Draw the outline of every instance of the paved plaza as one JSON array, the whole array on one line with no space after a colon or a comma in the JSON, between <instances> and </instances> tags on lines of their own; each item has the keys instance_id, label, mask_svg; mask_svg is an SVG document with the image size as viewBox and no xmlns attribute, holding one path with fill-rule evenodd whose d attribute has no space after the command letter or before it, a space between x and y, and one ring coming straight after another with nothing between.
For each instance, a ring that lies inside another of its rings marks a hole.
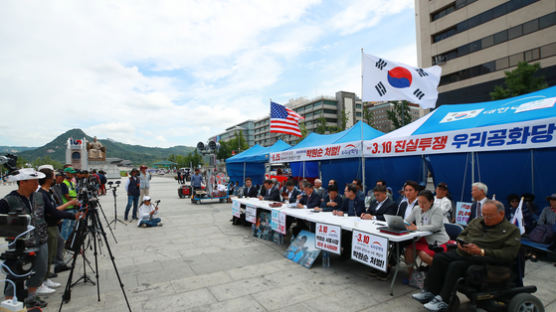
<instances>
[{"instance_id":1,"label":"paved plaza","mask_svg":"<svg viewBox=\"0 0 556 312\"><path fill-rule=\"evenodd\" d=\"M286 247L252 237L249 227L231 225L231 204L213 202L195 206L187 199L179 199L177 195L177 184L172 178L154 177L151 186L153 200L161 199L160 210L163 226L156 228L138 228L134 222L125 226L119 223L114 233L118 241L117 245L106 228L109 241L133 311L426 311L419 304L410 298L415 289L401 284L401 277L397 280L394 296L389 295L389 281L380 281L370 276L367 267L352 261L333 257L331 268L322 268L319 258L311 269L306 269L284 258L282 254ZM101 300L97 302L96 287L89 284L79 284L72 288L72 302L63 305L63 311L126 311L125 302L105 245L98 256ZM556 269L552 264L540 262L535 263L527 262L525 283L537 285L539 289L536 294L546 306L546 311L556 311ZM109 193L99 198L108 219L112 220L114 213L113 196ZM57 292L45 298L49 305L45 311L57 311L61 301L62 287ZM119 188L117 200L118 213L122 217L127 199L124 191ZM80 257L74 274L80 277L83 273L82 262ZM2 197L15 187L11 186L0 186L0 193ZM54 280L65 284L68 275L65 271ZM90 249L86 255L92 262L94 254ZM88 274L94 279L92 272L87 268Z\"/></svg>"}]
</instances>

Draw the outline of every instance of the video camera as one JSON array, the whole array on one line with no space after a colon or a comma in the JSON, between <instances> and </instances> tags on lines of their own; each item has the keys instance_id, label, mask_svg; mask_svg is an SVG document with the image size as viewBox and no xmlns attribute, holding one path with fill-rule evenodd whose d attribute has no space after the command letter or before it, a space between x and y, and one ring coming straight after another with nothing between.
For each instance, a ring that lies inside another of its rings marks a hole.
<instances>
[{"instance_id":1,"label":"video camera","mask_svg":"<svg viewBox=\"0 0 556 312\"><path fill-rule=\"evenodd\" d=\"M119 181L115 181L115 183L112 181L108 181L107 183L110 189L111 188L116 188L120 186L121 181L117 180Z\"/></svg>"}]
</instances>

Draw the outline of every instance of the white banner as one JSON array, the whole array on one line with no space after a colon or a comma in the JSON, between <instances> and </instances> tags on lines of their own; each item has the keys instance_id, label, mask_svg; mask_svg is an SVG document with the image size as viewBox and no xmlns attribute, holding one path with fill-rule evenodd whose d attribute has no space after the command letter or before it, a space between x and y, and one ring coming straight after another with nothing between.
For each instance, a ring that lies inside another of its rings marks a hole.
<instances>
[{"instance_id":1,"label":"white banner","mask_svg":"<svg viewBox=\"0 0 556 312\"><path fill-rule=\"evenodd\" d=\"M274 231L285 235L286 233L286 214L283 212L277 209L272 209L271 216L271 229Z\"/></svg>"},{"instance_id":2,"label":"white banner","mask_svg":"<svg viewBox=\"0 0 556 312\"><path fill-rule=\"evenodd\" d=\"M232 203L232 215L235 217L240 218L241 214L240 213L240 205L239 201L235 200L233 200Z\"/></svg>"},{"instance_id":3,"label":"white banner","mask_svg":"<svg viewBox=\"0 0 556 312\"><path fill-rule=\"evenodd\" d=\"M270 154L270 162L273 163L287 162L306 161L334 159L360 157L361 155L361 141L353 141L355 142L339 143L335 144L289 150Z\"/></svg>"},{"instance_id":4,"label":"white banner","mask_svg":"<svg viewBox=\"0 0 556 312\"><path fill-rule=\"evenodd\" d=\"M363 232L353 229L352 244L352 251L351 258L354 260L367 265L383 272L387 272L388 246L388 239L383 237Z\"/></svg>"},{"instance_id":5,"label":"white banner","mask_svg":"<svg viewBox=\"0 0 556 312\"><path fill-rule=\"evenodd\" d=\"M438 93L437 89L441 75L441 67L437 66L433 66L428 68L417 68L377 57L362 53L362 102L371 101L406 100L420 105L424 108L434 108L438 97Z\"/></svg>"},{"instance_id":6,"label":"white banner","mask_svg":"<svg viewBox=\"0 0 556 312\"><path fill-rule=\"evenodd\" d=\"M341 230L340 226L336 226L327 224L320 223L316 223L315 234L315 248L330 252L337 254L341 254Z\"/></svg>"},{"instance_id":7,"label":"white banner","mask_svg":"<svg viewBox=\"0 0 556 312\"><path fill-rule=\"evenodd\" d=\"M256 215L257 209L255 206L247 205L246 204L246 208L245 217L246 221L255 224L256 222Z\"/></svg>"},{"instance_id":8,"label":"white banner","mask_svg":"<svg viewBox=\"0 0 556 312\"><path fill-rule=\"evenodd\" d=\"M455 219L456 223L462 225L466 226L469 220L471 212L471 209L472 203L466 202L457 202L456 205L456 214Z\"/></svg>"},{"instance_id":9,"label":"white banner","mask_svg":"<svg viewBox=\"0 0 556 312\"><path fill-rule=\"evenodd\" d=\"M556 147L556 139L554 135L556 128L556 117L538 120L530 121L467 129L403 137L379 138L364 142L364 153L366 157L401 156L446 153L456 153L476 151L493 151L550 147Z\"/></svg>"}]
</instances>

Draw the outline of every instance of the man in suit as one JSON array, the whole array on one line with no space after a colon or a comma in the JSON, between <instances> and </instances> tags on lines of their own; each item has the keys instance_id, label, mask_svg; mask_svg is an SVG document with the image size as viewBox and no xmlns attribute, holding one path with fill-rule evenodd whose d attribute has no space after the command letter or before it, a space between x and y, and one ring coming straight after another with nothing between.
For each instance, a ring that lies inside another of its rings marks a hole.
<instances>
[{"instance_id":1,"label":"man in suit","mask_svg":"<svg viewBox=\"0 0 556 312\"><path fill-rule=\"evenodd\" d=\"M243 189L243 196L246 197L257 197L258 190L257 187L252 185L252 179L249 177L248 176L245 180L245 185Z\"/></svg>"},{"instance_id":2,"label":"man in suit","mask_svg":"<svg viewBox=\"0 0 556 312\"><path fill-rule=\"evenodd\" d=\"M272 180L266 179L263 184L264 188L264 196L262 192L259 198L260 200L275 201L277 202L281 201L279 189L280 188L276 187L274 181Z\"/></svg>"},{"instance_id":3,"label":"man in suit","mask_svg":"<svg viewBox=\"0 0 556 312\"><path fill-rule=\"evenodd\" d=\"M288 180L285 185L286 189L285 193L287 197L284 198L284 200L288 203L294 203L297 201L297 197L300 193L300 192L295 186L295 182L292 178L292 180Z\"/></svg>"},{"instance_id":4,"label":"man in suit","mask_svg":"<svg viewBox=\"0 0 556 312\"><path fill-rule=\"evenodd\" d=\"M394 202L388 197L387 192L386 186L377 184L373 190L374 195L375 199L371 203L369 208L367 208L365 212L361 214L361 219L375 219L383 221L385 220L384 215L386 214L391 215L395 215L397 208Z\"/></svg>"},{"instance_id":5,"label":"man in suit","mask_svg":"<svg viewBox=\"0 0 556 312\"><path fill-rule=\"evenodd\" d=\"M344 196L341 209L339 210L334 210L333 213L335 215L342 216L347 213L349 217L350 216L360 216L365 209L364 204L364 200L357 196L358 190L357 185L352 183L347 185L344 191Z\"/></svg>"},{"instance_id":6,"label":"man in suit","mask_svg":"<svg viewBox=\"0 0 556 312\"><path fill-rule=\"evenodd\" d=\"M314 191L313 186L310 182L306 181L303 184L305 195L302 196L297 206L298 208L302 208L306 207L311 209L317 207L315 208L319 208L321 203L321 199L318 193Z\"/></svg>"},{"instance_id":7,"label":"man in suit","mask_svg":"<svg viewBox=\"0 0 556 312\"><path fill-rule=\"evenodd\" d=\"M473 201L471 208L471 212L469 218L468 223L475 218L482 216L482 208L484 204L487 200L488 188L486 184L479 182L477 182L472 184L471 194Z\"/></svg>"},{"instance_id":8,"label":"man in suit","mask_svg":"<svg viewBox=\"0 0 556 312\"><path fill-rule=\"evenodd\" d=\"M328 192L326 196L322 202L321 200L321 208L325 211L331 211L339 209L342 207L342 196L338 193L338 189L336 185L334 184L335 185L330 185L328 188Z\"/></svg>"}]
</instances>

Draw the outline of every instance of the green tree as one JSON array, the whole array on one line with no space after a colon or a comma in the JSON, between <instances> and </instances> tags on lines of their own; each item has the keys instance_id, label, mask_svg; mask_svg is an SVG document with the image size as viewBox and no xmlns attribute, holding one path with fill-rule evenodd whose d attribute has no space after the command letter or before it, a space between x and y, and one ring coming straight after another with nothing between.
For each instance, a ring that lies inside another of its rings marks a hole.
<instances>
[{"instance_id":1,"label":"green tree","mask_svg":"<svg viewBox=\"0 0 556 312\"><path fill-rule=\"evenodd\" d=\"M366 123L372 127L374 127L374 123L375 119L374 112L372 111L368 108L364 108L363 113L363 119Z\"/></svg>"},{"instance_id":2,"label":"green tree","mask_svg":"<svg viewBox=\"0 0 556 312\"><path fill-rule=\"evenodd\" d=\"M387 118L391 121L393 126L393 130L397 129L411 122L411 118L409 104L407 101L399 101L396 103L394 103L393 109L387 111Z\"/></svg>"},{"instance_id":3,"label":"green tree","mask_svg":"<svg viewBox=\"0 0 556 312\"><path fill-rule=\"evenodd\" d=\"M63 168L63 164L53 159L48 155L41 158L41 157L36 158L32 163L32 165L34 168L38 168L39 166L47 164L51 165L56 169L61 169Z\"/></svg>"},{"instance_id":4,"label":"green tree","mask_svg":"<svg viewBox=\"0 0 556 312\"><path fill-rule=\"evenodd\" d=\"M520 62L514 70L505 72L505 86L499 85L495 86L494 91L490 93L491 100L503 99L520 95L546 88L548 85L544 77L537 74L540 67L540 63L530 64L526 62Z\"/></svg>"},{"instance_id":5,"label":"green tree","mask_svg":"<svg viewBox=\"0 0 556 312\"><path fill-rule=\"evenodd\" d=\"M308 134L308 131L304 121L300 121L299 124L300 131L301 133L301 137L297 140L297 144L298 143L304 139Z\"/></svg>"},{"instance_id":6,"label":"green tree","mask_svg":"<svg viewBox=\"0 0 556 312\"><path fill-rule=\"evenodd\" d=\"M340 129L338 130L342 131L346 129L348 118L346 112L345 114L345 110L342 110L340 118L341 118L340 121L341 122Z\"/></svg>"},{"instance_id":7,"label":"green tree","mask_svg":"<svg viewBox=\"0 0 556 312\"><path fill-rule=\"evenodd\" d=\"M318 124L316 128L315 127L315 132L321 134L325 134L329 129L327 125L327 122L325 118L321 116L317 121Z\"/></svg>"}]
</instances>

